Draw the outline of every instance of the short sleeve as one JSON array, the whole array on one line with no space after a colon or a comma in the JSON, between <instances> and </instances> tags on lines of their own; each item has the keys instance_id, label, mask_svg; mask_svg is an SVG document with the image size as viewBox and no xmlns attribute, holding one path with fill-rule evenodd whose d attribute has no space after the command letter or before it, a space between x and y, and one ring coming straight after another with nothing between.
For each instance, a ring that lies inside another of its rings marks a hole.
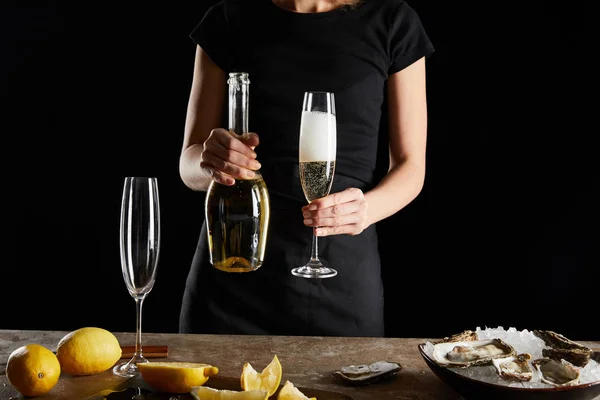
<instances>
[{"instance_id":1,"label":"short sleeve","mask_svg":"<svg viewBox=\"0 0 600 400\"><path fill-rule=\"evenodd\" d=\"M389 47L390 63L388 70L389 75L402 70L421 58L430 56L434 51L434 47L428 36L416 11L408 4L404 1L402 1L393 17L389 39L390 41Z\"/></svg>"},{"instance_id":2,"label":"short sleeve","mask_svg":"<svg viewBox=\"0 0 600 400\"><path fill-rule=\"evenodd\" d=\"M229 62L227 57L229 44L228 37L227 21L224 1L220 1L209 8L202 19L189 35L194 42L203 49L203 50L215 64L225 71L227 71Z\"/></svg>"}]
</instances>

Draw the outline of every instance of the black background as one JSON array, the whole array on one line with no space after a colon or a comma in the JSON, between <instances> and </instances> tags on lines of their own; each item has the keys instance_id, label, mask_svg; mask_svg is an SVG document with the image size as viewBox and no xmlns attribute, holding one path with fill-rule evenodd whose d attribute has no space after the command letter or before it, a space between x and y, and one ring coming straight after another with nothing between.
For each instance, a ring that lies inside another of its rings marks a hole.
<instances>
[{"instance_id":1,"label":"black background","mask_svg":"<svg viewBox=\"0 0 600 400\"><path fill-rule=\"evenodd\" d=\"M423 193L404 210L379 224L386 289L387 336L403 337L438 337L481 326L527 329L551 329L580 340L600 340L597 322L599 299L598 225L592 221L598 205L592 186L592 141L598 129L588 122L592 104L585 97L591 76L587 62L590 51L582 6L572 2L464 2L412 1L437 50L428 61L429 132L427 177ZM4 211L12 222L5 234L8 258L3 258L3 310L0 328L70 330L85 326L100 326L113 331L134 331L136 310L121 278L118 237L119 211L123 177L133 175L158 176L163 228L160 264L156 285L144 304L144 332L177 332L180 299L203 217L203 194L188 190L179 179L178 165L195 48L188 34L214 0L190 2L150 3L49 2L15 6L3 11L9 46L3 76L3 153L5 161Z\"/></svg>"}]
</instances>

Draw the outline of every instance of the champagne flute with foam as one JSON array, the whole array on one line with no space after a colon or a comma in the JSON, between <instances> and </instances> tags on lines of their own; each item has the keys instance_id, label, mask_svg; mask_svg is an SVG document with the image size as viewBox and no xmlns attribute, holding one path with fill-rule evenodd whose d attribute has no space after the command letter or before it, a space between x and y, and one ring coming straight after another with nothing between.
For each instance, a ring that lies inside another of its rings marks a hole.
<instances>
[{"instance_id":1,"label":"champagne flute with foam","mask_svg":"<svg viewBox=\"0 0 600 400\"><path fill-rule=\"evenodd\" d=\"M334 93L328 92L318 92L311 91L305 92L301 117L299 147L299 162L300 180L306 200L310 203L314 200L328 195L332 185L335 169L337 142L337 132ZM318 239L313 230L311 256L305 265L294 268L291 273L296 276L307 278L327 278L337 275L337 270L327 267L319 257L318 250Z\"/></svg>"}]
</instances>

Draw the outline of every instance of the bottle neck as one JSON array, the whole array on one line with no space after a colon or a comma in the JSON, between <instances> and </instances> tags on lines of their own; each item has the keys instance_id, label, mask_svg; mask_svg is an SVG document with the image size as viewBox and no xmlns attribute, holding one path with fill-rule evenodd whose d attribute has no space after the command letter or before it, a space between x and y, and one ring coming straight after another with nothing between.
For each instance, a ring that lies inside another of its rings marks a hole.
<instances>
[{"instance_id":1,"label":"bottle neck","mask_svg":"<svg viewBox=\"0 0 600 400\"><path fill-rule=\"evenodd\" d=\"M229 82L229 129L239 135L241 135L248 132L248 116L249 94L249 84L240 79L232 78Z\"/></svg>"},{"instance_id":2,"label":"bottle neck","mask_svg":"<svg viewBox=\"0 0 600 400\"><path fill-rule=\"evenodd\" d=\"M238 135L243 135L249 132L248 120L249 114L249 89L250 81L247 73L243 72L235 72L229 74L228 84L229 86L229 114L228 129ZM255 177L249 180L263 179L258 169L255 173Z\"/></svg>"}]
</instances>

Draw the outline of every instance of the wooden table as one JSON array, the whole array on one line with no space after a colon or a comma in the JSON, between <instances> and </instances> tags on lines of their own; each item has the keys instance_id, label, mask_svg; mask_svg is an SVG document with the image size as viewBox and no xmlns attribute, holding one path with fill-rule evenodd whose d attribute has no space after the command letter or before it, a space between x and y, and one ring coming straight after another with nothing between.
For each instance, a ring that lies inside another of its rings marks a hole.
<instances>
[{"instance_id":1,"label":"wooden table","mask_svg":"<svg viewBox=\"0 0 600 400\"><path fill-rule=\"evenodd\" d=\"M154 360L202 362L220 367L219 375L239 379L244 362L250 362L259 372L277 355L283 367L282 384L288 379L297 386L341 393L349 396L354 400L458 400L462 398L445 385L429 370L418 351L418 344L432 339L412 338L357 338L266 336L204 335L164 334L143 333L143 345L168 345L169 351L168 357ZM6 362L12 350L29 343L38 343L54 351L59 340L68 332L58 331L38 331L0 330L0 400L23 398L12 388L5 375ZM75 377L63 374L51 392L38 398L51 400L66 399L70 400L87 399L104 390L125 385L126 379L113 375L110 370L93 376ZM342 366L354 364L367 364L381 360L397 362L403 367L400 373L392 380L361 387L346 386L330 375ZM114 333L122 346L134 344L135 335L131 333ZM598 342L579 342L590 347L600 347Z\"/></svg>"}]
</instances>

